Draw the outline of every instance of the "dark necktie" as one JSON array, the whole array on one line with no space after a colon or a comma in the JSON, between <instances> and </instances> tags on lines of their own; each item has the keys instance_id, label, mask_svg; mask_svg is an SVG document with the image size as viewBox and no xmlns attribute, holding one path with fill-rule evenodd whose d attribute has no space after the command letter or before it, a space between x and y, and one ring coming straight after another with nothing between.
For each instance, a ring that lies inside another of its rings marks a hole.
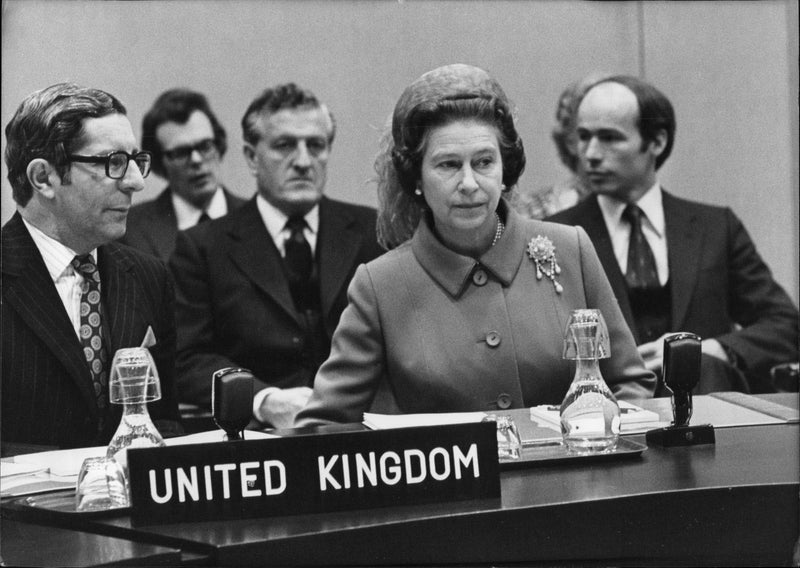
<instances>
[{"instance_id":1,"label":"dark necktie","mask_svg":"<svg viewBox=\"0 0 800 568\"><path fill-rule=\"evenodd\" d=\"M97 405L101 410L106 407L106 392L107 378L106 365L107 357L102 338L100 278L96 263L90 254L76 256L71 263L75 271L83 275L82 291L80 309L80 328L79 333L86 361L90 369Z\"/></svg>"},{"instance_id":2,"label":"dark necktie","mask_svg":"<svg viewBox=\"0 0 800 568\"><path fill-rule=\"evenodd\" d=\"M631 226L627 266L625 277L629 289L644 289L659 288L660 284L654 255L643 233L641 223L643 212L638 206L631 204L625 208L622 216Z\"/></svg>"},{"instance_id":3,"label":"dark necktie","mask_svg":"<svg viewBox=\"0 0 800 568\"><path fill-rule=\"evenodd\" d=\"M306 225L304 218L300 217L293 217L288 220L286 226L290 231L290 235L285 242L285 260L289 275L290 283L298 283L303 286L309 281L313 266L313 260L311 248L304 235L304 229Z\"/></svg>"},{"instance_id":4,"label":"dark necktie","mask_svg":"<svg viewBox=\"0 0 800 568\"><path fill-rule=\"evenodd\" d=\"M208 215L206 211L203 211L197 223L198 224L204 223L211 220L210 216Z\"/></svg>"}]
</instances>

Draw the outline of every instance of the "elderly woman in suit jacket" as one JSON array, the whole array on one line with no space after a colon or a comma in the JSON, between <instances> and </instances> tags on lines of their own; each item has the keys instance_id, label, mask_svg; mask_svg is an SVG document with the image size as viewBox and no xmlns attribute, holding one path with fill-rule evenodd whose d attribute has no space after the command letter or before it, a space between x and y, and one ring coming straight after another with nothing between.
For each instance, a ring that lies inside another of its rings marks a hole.
<instances>
[{"instance_id":1,"label":"elderly woman in suit jacket","mask_svg":"<svg viewBox=\"0 0 800 568\"><path fill-rule=\"evenodd\" d=\"M509 102L500 85L483 70L458 63L439 68L421 76L404 91L394 111L390 138L375 165L379 175L379 240L392 251L358 268L349 288L349 303L333 336L331 355L317 373L312 398L295 420L298 426L361 421L364 410L407 413L494 410L561 402L572 380L571 362L562 359L563 329L573 308L600 308L608 324L612 355L600 364L606 382L619 399L646 398L654 393L655 376L644 367L591 242L582 229L524 219L509 208L503 194L513 188L526 165L522 142L515 128Z\"/></svg>"}]
</instances>

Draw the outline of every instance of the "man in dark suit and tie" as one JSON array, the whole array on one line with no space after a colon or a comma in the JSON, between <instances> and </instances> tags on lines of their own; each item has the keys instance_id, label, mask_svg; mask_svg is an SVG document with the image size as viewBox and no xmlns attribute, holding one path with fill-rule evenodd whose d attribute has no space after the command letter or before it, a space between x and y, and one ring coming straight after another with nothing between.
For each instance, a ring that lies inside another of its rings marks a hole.
<instances>
[{"instance_id":1,"label":"man in dark suit and tie","mask_svg":"<svg viewBox=\"0 0 800 568\"><path fill-rule=\"evenodd\" d=\"M126 234L122 242L159 257L166 263L173 252L177 232L193 226L199 222L220 217L244 204L245 200L230 193L220 183L220 166L227 149L226 131L212 111L206 97L200 92L180 88L168 90L160 95L142 121L142 147L153 154L153 171L167 180L169 184L156 199L135 205L129 213Z\"/></svg>"},{"instance_id":2,"label":"man in dark suit and tie","mask_svg":"<svg viewBox=\"0 0 800 568\"><path fill-rule=\"evenodd\" d=\"M251 370L257 379L252 414L260 424L282 427L292 426L294 415L307 403L317 368L328 356L332 334L347 303L346 290L357 266L382 254L375 235L375 210L324 197L328 161L335 132L333 114L310 92L291 83L264 90L250 105L242 120L245 159L256 180L257 194L250 202L223 218L180 233L170 267L176 279L177 317L179 332L177 361L180 401L210 407L212 373L223 367L242 367Z\"/></svg>"},{"instance_id":3,"label":"man in dark suit and tie","mask_svg":"<svg viewBox=\"0 0 800 568\"><path fill-rule=\"evenodd\" d=\"M675 116L670 100L653 86L630 76L616 76L599 81L585 93L578 109L577 131L582 172L595 195L547 220L582 226L591 237L647 366L660 374L663 354L663 335L675 331L693 332L702 337L702 377L696 393L730 390L762 392L771 390L769 372L773 365L798 360L798 311L784 290L775 282L740 220L729 208L708 205L675 197L660 186L656 172L672 152L675 130Z\"/></svg>"},{"instance_id":4,"label":"man in dark suit and tie","mask_svg":"<svg viewBox=\"0 0 800 568\"><path fill-rule=\"evenodd\" d=\"M123 236L132 193L143 189L151 164L151 154L139 151L124 105L105 91L61 83L33 93L22 102L7 127L5 157L17 210L2 229L2 439L5 451L13 451L13 445L71 447L107 444L120 422L121 407L109 404L108 381L111 360L118 348L139 346L150 328L157 342L151 349L162 383L162 399L150 405L150 414L163 436L180 432L174 377L175 335L173 286L164 265L155 259L113 241Z\"/></svg>"}]
</instances>

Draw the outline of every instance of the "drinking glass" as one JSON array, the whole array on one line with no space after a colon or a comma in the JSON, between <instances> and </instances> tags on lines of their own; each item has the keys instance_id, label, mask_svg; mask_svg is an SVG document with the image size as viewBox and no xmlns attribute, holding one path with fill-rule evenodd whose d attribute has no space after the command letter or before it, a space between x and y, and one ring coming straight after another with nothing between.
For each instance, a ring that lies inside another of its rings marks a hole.
<instances>
[{"instance_id":1,"label":"drinking glass","mask_svg":"<svg viewBox=\"0 0 800 568\"><path fill-rule=\"evenodd\" d=\"M129 506L128 486L125 474L121 465L114 458L104 457L91 457L84 460L79 473L76 488L76 511L81 512L101 511Z\"/></svg>"},{"instance_id":2,"label":"drinking glass","mask_svg":"<svg viewBox=\"0 0 800 568\"><path fill-rule=\"evenodd\" d=\"M522 444L516 424L511 416L499 416L491 414L485 417L482 421L491 421L496 423L497 432L498 454L498 459L519 459L521 455Z\"/></svg>"}]
</instances>

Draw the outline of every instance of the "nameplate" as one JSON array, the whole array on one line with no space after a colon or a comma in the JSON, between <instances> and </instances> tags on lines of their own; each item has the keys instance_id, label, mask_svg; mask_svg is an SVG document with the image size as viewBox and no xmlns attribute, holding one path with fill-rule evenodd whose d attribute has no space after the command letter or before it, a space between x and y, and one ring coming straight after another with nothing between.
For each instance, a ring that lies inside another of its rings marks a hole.
<instances>
[{"instance_id":1,"label":"nameplate","mask_svg":"<svg viewBox=\"0 0 800 568\"><path fill-rule=\"evenodd\" d=\"M132 508L131 521L134 526L182 522L251 518L500 497L496 428L493 422L372 431L360 431L129 450L128 461Z\"/></svg>"}]
</instances>

